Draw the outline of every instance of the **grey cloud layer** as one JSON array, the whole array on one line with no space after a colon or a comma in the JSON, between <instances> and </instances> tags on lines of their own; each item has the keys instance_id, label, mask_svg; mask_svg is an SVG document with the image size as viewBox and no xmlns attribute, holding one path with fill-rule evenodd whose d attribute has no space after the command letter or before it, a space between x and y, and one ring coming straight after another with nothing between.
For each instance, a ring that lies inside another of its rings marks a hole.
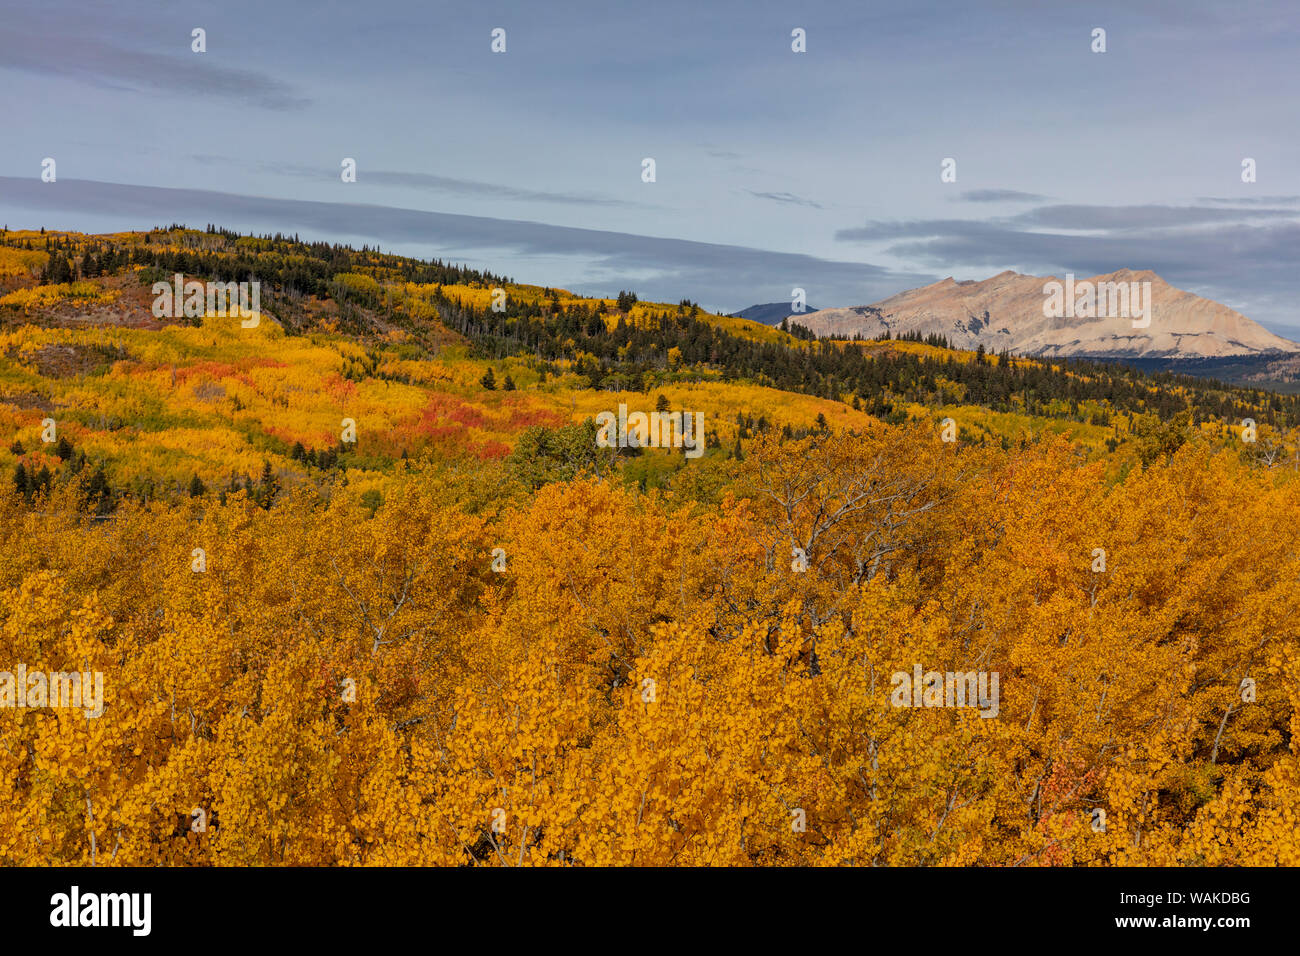
<instances>
[{"instance_id":1,"label":"grey cloud layer","mask_svg":"<svg viewBox=\"0 0 1300 956\"><path fill-rule=\"evenodd\" d=\"M290 84L254 71L220 66L221 59L212 54L191 54L185 57L125 49L98 40L67 36L31 35L4 29L0 34L0 66L35 73L75 77L110 87L196 94L219 97L272 110L295 110L309 106L311 99L301 94Z\"/></svg>"},{"instance_id":2,"label":"grey cloud layer","mask_svg":"<svg viewBox=\"0 0 1300 956\"><path fill-rule=\"evenodd\" d=\"M419 172L380 170L370 170L363 167L357 172L358 182L370 185L418 189L452 196L520 202L583 206L646 208L646 204L591 194L568 193L526 189L507 185ZM232 166L255 170L259 172L333 184L339 176L340 169L263 161L255 161L213 154L191 154L190 159L205 165Z\"/></svg>"},{"instance_id":3,"label":"grey cloud layer","mask_svg":"<svg viewBox=\"0 0 1300 956\"><path fill-rule=\"evenodd\" d=\"M422 173L387 171L366 171L357 175L366 182L380 185L409 187L463 196L521 201L577 205L634 207L640 204L600 196L550 192L524 189L508 186Z\"/></svg>"},{"instance_id":4,"label":"grey cloud layer","mask_svg":"<svg viewBox=\"0 0 1300 956\"><path fill-rule=\"evenodd\" d=\"M977 203L1016 202L1041 202L1046 201L1048 197L1037 194L1008 189L981 189L964 191L958 198L962 201Z\"/></svg>"},{"instance_id":5,"label":"grey cloud layer","mask_svg":"<svg viewBox=\"0 0 1300 956\"><path fill-rule=\"evenodd\" d=\"M200 225L210 221L241 230L304 232L316 236L350 236L391 248L408 247L462 261L471 253L488 253L487 268L526 281L600 292L632 287L645 297L674 301L686 296L714 309L734 311L756 302L787 299L796 285L817 301L868 302L934 279L930 274L894 272L878 266L746 247L374 205L276 199L214 192L59 179L54 185L32 178L0 177L0 210L15 227L19 221L13 210L27 210L32 224L59 225L58 213L68 214L68 228L76 228L79 216L108 217L122 228L143 228L176 220ZM573 257L557 274L551 264L534 275L511 263L529 258Z\"/></svg>"},{"instance_id":6,"label":"grey cloud layer","mask_svg":"<svg viewBox=\"0 0 1300 956\"><path fill-rule=\"evenodd\" d=\"M820 203L800 197L788 192L769 192L746 190L751 195L755 197L783 203L819 209L824 208Z\"/></svg>"},{"instance_id":7,"label":"grey cloud layer","mask_svg":"<svg viewBox=\"0 0 1300 956\"><path fill-rule=\"evenodd\" d=\"M1252 220L1296 219L1300 212L1294 209L1250 207L1237 209L1190 206L1149 205L1135 206L1107 206L1074 204L1044 206L1013 216L980 220L950 219L871 221L862 226L836 231L835 238L842 241L875 241L895 239L977 234L1005 231L1020 231L1019 227L1042 227L1078 231L1103 231L1111 233L1128 233L1245 222Z\"/></svg>"}]
</instances>

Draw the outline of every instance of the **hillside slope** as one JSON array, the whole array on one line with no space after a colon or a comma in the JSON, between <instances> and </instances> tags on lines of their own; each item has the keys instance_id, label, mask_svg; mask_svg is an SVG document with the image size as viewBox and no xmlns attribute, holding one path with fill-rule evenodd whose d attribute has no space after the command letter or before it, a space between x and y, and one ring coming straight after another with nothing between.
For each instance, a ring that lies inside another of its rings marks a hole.
<instances>
[{"instance_id":1,"label":"hillside slope","mask_svg":"<svg viewBox=\"0 0 1300 956\"><path fill-rule=\"evenodd\" d=\"M145 500L194 488L257 488L268 500L287 488L345 477L356 486L380 491L407 462L503 462L564 433L563 447L576 447L577 429L603 411L668 409L693 413L704 423L705 462L740 459L748 442L768 432L791 437L866 426L874 419L933 427L945 417L957 422L961 442L1009 444L1053 432L1120 463L1142 458L1162 428L1200 429L1225 442L1247 417L1269 430L1300 424L1300 399L1077 360L990 359L942 341L816 342L735 317L711 315L692 304L585 298L455 266L297 240L175 228L115 236L8 232L0 241L0 465L31 498L41 489L85 484L100 471L96 507L110 509L123 495ZM260 281L262 320L246 329L238 318L206 314L160 318L151 311L154 284L172 282L179 271L188 278ZM682 453L652 448L614 461L624 477L645 487L666 485L689 469ZM45 440L52 419L58 439ZM345 420L356 432L343 439Z\"/></svg>"}]
</instances>

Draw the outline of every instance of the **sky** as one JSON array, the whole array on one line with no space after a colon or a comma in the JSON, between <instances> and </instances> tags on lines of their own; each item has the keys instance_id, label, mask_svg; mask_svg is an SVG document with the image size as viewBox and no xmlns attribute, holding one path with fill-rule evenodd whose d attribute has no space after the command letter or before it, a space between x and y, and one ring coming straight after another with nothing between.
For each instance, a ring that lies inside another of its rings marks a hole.
<instances>
[{"instance_id":1,"label":"sky","mask_svg":"<svg viewBox=\"0 0 1300 956\"><path fill-rule=\"evenodd\" d=\"M798 287L814 308L867 304L942 278L982 279L1005 270L1059 276L1151 269L1176 286L1227 304L1281 335L1300 340L1300 4L1171 2L808 2L756 0L357 2L57 2L7 8L0 26L0 221L11 227L105 232L181 223L376 246L402 254L465 263L522 281L606 296L630 288L647 300L691 300L718 312L789 299ZM343 159L356 160L355 183L341 177ZM43 159L55 159L55 182L42 181ZM943 160L955 159L955 181L942 181ZM205 30L206 52L194 52L193 30ZM493 52L493 30L504 30L505 52ZM1242 182L1245 159L1254 159L1255 182ZM644 159L654 159L654 182L643 181ZM1105 52L1094 52L1096 28L1105 30ZM793 51L795 29L804 31L806 51Z\"/></svg>"}]
</instances>

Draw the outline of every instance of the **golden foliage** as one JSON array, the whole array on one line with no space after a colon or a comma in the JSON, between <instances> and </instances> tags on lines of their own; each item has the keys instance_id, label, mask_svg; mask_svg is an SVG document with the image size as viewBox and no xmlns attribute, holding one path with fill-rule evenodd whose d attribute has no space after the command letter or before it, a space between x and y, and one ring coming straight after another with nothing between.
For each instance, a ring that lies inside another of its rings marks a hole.
<instances>
[{"instance_id":1,"label":"golden foliage","mask_svg":"<svg viewBox=\"0 0 1300 956\"><path fill-rule=\"evenodd\" d=\"M639 494L595 478L548 484L528 498L496 485L491 469L420 470L397 476L380 508L362 508L355 486L322 500L300 489L264 511L242 497L124 507L107 523L86 518L57 495L38 511L0 495L0 668L103 673L105 712L93 719L72 708L0 707L0 864L984 865L1148 864L1293 865L1300 861L1300 648L1300 506L1294 474L1253 468L1199 440L1115 483L1059 438L1011 451L954 448L927 429L875 426L783 443L757 438L706 503L682 492ZM1001 675L996 717L971 707L897 707L890 677L916 668Z\"/></svg>"}]
</instances>

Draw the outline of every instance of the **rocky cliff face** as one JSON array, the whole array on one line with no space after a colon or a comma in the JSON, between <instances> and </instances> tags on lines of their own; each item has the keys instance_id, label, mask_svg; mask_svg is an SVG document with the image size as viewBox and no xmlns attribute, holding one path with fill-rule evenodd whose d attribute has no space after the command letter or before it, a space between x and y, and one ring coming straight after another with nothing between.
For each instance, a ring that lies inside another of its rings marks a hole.
<instances>
[{"instance_id":1,"label":"rocky cliff face","mask_svg":"<svg viewBox=\"0 0 1300 956\"><path fill-rule=\"evenodd\" d=\"M986 280L957 282L950 278L866 306L822 310L799 317L798 321L819 335L879 336L888 330L896 337L904 333L943 334L955 347L973 349L981 344L994 353L1005 349L1022 355L1063 356L1198 358L1256 354L1274 351L1300 352L1300 345L1276 336L1243 315L1223 305L1175 288L1151 271L1123 270L1103 276L1064 278L1029 276L1007 271Z\"/></svg>"}]
</instances>

